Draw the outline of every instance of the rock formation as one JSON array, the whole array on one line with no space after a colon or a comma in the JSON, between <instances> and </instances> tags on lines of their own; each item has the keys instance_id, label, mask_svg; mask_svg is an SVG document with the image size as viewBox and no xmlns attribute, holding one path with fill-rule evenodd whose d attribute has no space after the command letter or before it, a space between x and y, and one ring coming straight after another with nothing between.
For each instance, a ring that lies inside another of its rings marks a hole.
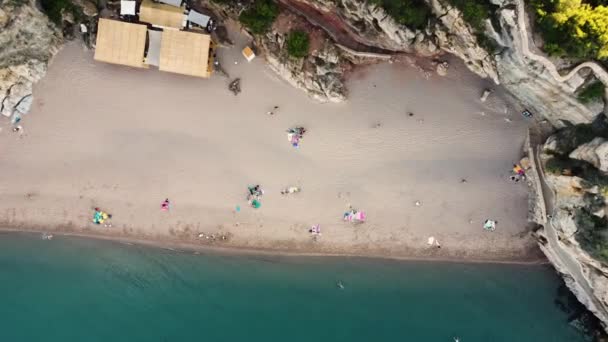
<instances>
[{"instance_id":1,"label":"rock formation","mask_svg":"<svg viewBox=\"0 0 608 342\"><path fill-rule=\"evenodd\" d=\"M604 172L608 172L608 141L602 137L596 137L591 141L587 143L581 145L568 155L571 159L575 159L582 160L588 162L600 170Z\"/></svg>"},{"instance_id":2,"label":"rock formation","mask_svg":"<svg viewBox=\"0 0 608 342\"><path fill-rule=\"evenodd\" d=\"M284 46L285 40L285 35L272 30L261 39L261 45L265 51L266 59L269 67L279 75L295 87L305 90L313 99L322 102L343 102L346 98L346 89L342 81L343 69L344 60L340 52L330 40L325 39L321 49L312 52L308 57L302 58L289 57Z\"/></svg>"},{"instance_id":3,"label":"rock formation","mask_svg":"<svg viewBox=\"0 0 608 342\"><path fill-rule=\"evenodd\" d=\"M553 63L546 58L533 52L534 48L529 46L527 28L528 22L522 0L492 0L497 9L494 14L499 27L494 27L489 19L484 34L492 38L499 47L498 51L490 53L480 46L475 32L464 20L459 10L446 4L446 0L426 0L432 10L434 17L424 30L412 30L396 22L379 6L366 1L352 0L281 0L282 3L294 4L300 7L304 4L325 14L331 22L335 17L342 20L347 32L361 43L370 46L398 52L408 52L426 56L435 55L441 51L448 52L461 58L469 69L481 76L489 78L503 85L529 109L546 118L556 125L562 125L561 120L577 123L589 122L603 109L601 105L583 105L576 98L575 93L585 82L585 77L578 72L589 67L599 80L608 84L608 75L596 63L582 65L563 77ZM316 24L322 27L327 25L315 20Z\"/></svg>"},{"instance_id":4,"label":"rock formation","mask_svg":"<svg viewBox=\"0 0 608 342\"><path fill-rule=\"evenodd\" d=\"M43 77L47 68L47 64L51 58L59 49L62 40L61 34L45 15L36 8L34 0L20 2L16 1L0 1L0 114L9 117L15 113L24 114L29 111L32 101L32 85Z\"/></svg>"},{"instance_id":5,"label":"rock formation","mask_svg":"<svg viewBox=\"0 0 608 342\"><path fill-rule=\"evenodd\" d=\"M608 229L608 174L605 169L598 169L608 162L606 151L607 141L604 137L608 136L608 119L601 114L592 125L582 125L566 127L550 137L536 154L537 160L534 164L539 173L532 173L530 177L536 184L534 196L537 200L535 207L542 207L540 215L536 215L532 218L542 228L537 231L540 247L559 273L561 273L567 285L582 303L602 321L605 330L608 326L608 260L606 255L608 244L604 235Z\"/></svg>"}]
</instances>

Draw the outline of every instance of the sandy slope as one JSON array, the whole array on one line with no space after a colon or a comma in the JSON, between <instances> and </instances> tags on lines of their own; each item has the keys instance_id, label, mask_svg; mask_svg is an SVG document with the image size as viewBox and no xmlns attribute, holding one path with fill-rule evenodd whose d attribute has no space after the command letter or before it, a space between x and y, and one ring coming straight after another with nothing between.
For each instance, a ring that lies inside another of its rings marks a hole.
<instances>
[{"instance_id":1,"label":"sandy slope","mask_svg":"<svg viewBox=\"0 0 608 342\"><path fill-rule=\"evenodd\" d=\"M453 66L447 79L434 76L427 80L421 73L401 64L371 66L351 76L349 103L318 105L274 76L259 58L248 64L238 55L238 49L221 51L231 75L243 78L243 91L237 98L226 90L227 80L220 77L204 80L148 70L137 70L93 62L91 53L69 44L52 63L47 77L35 87L35 107L23 123L25 133L21 138L5 125L0 135L0 223L13 227L60 226L64 229L151 238L193 240L199 243L198 232L231 234L231 239L222 245L321 252L408 256L452 256L491 259L524 257L523 248L533 243L518 236L525 230L527 205L526 186L508 181L510 166L519 156L526 128L522 118L496 98L485 105L478 101L482 81ZM248 208L245 198L247 184L260 183L266 191L261 210ZM356 227L342 222L342 214L349 204L366 211L370 222ZM285 129L297 123L309 128L300 149L292 148L286 138ZM89 223L94 205L113 213L113 228L105 228ZM303 192L286 198L279 193L281 188L293 184L302 186ZM498 230L489 234L480 228L486 217L499 220ZM314 243L307 229L313 224L321 224L323 235ZM440 250L426 248L426 238L433 234L443 244ZM166 196L174 203L170 213L159 211L159 205ZM281 107L274 117L265 114L274 104Z\"/></svg>"}]
</instances>

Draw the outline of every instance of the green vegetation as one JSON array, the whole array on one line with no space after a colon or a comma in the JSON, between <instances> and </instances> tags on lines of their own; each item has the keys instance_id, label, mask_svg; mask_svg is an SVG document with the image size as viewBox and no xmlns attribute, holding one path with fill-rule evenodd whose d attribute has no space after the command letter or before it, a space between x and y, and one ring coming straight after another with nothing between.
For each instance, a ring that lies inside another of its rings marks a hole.
<instances>
[{"instance_id":1,"label":"green vegetation","mask_svg":"<svg viewBox=\"0 0 608 342\"><path fill-rule=\"evenodd\" d=\"M585 209L580 208L575 213L575 223L578 229L575 238L580 243L582 248L588 252L593 256L604 263L608 262L608 238L607 240L608 220L605 218L600 218L594 215ZM597 196L599 201L601 196Z\"/></svg>"},{"instance_id":2,"label":"green vegetation","mask_svg":"<svg viewBox=\"0 0 608 342\"><path fill-rule=\"evenodd\" d=\"M538 25L545 42L545 51L551 55L581 58L590 58L602 60L608 60L608 1L604 0L532 0L531 4L536 12Z\"/></svg>"},{"instance_id":3,"label":"green vegetation","mask_svg":"<svg viewBox=\"0 0 608 342\"><path fill-rule=\"evenodd\" d=\"M8 4L15 7L19 7L29 2L29 0L8 0ZM3 2L1 1L0 1L1 4Z\"/></svg>"},{"instance_id":4,"label":"green vegetation","mask_svg":"<svg viewBox=\"0 0 608 342\"><path fill-rule=\"evenodd\" d=\"M59 25L62 23L62 12L71 13L77 21L81 16L81 10L70 1L72 0L40 0L40 4L42 8L48 17L55 23Z\"/></svg>"},{"instance_id":5,"label":"green vegetation","mask_svg":"<svg viewBox=\"0 0 608 342\"><path fill-rule=\"evenodd\" d=\"M293 57L300 58L304 57L308 54L309 46L309 37L306 32L295 30L297 31L291 31L288 36L286 41L288 54Z\"/></svg>"},{"instance_id":6,"label":"green vegetation","mask_svg":"<svg viewBox=\"0 0 608 342\"><path fill-rule=\"evenodd\" d=\"M605 87L603 83L597 81L588 85L578 94L578 98L582 103L586 103L593 102L597 100L601 100L604 96L605 92Z\"/></svg>"},{"instance_id":7,"label":"green vegetation","mask_svg":"<svg viewBox=\"0 0 608 342\"><path fill-rule=\"evenodd\" d=\"M241 13L239 17L240 22L249 28L254 34L261 34L266 32L271 26L278 15L279 11L278 5L272 0L254 0L254 2L250 8Z\"/></svg>"},{"instance_id":8,"label":"green vegetation","mask_svg":"<svg viewBox=\"0 0 608 342\"><path fill-rule=\"evenodd\" d=\"M484 32L484 24L485 20L489 18L491 13L490 4L488 0L447 0L447 2L460 10L462 14L465 21L478 32Z\"/></svg>"},{"instance_id":9,"label":"green vegetation","mask_svg":"<svg viewBox=\"0 0 608 342\"><path fill-rule=\"evenodd\" d=\"M421 29L425 27L431 15L430 7L422 0L371 0L372 3L380 6L393 18L400 24L416 29Z\"/></svg>"}]
</instances>

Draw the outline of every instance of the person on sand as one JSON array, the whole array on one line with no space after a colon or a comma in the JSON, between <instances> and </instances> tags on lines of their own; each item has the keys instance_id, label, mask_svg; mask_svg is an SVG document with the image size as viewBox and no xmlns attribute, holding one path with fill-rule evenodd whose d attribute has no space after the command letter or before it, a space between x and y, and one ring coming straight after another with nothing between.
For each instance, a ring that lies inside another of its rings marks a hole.
<instances>
[{"instance_id":1,"label":"person on sand","mask_svg":"<svg viewBox=\"0 0 608 342\"><path fill-rule=\"evenodd\" d=\"M524 178L525 180L525 172L523 168L519 165L517 164L513 164L513 170L514 174L519 175L517 176Z\"/></svg>"},{"instance_id":2,"label":"person on sand","mask_svg":"<svg viewBox=\"0 0 608 342\"><path fill-rule=\"evenodd\" d=\"M273 108L273 110L267 112L268 115L273 115L275 114L275 110L276 112L279 108L280 107L275 105Z\"/></svg>"},{"instance_id":3,"label":"person on sand","mask_svg":"<svg viewBox=\"0 0 608 342\"><path fill-rule=\"evenodd\" d=\"M494 220L487 219L484 223L484 227L483 225L484 230L490 231L494 231L498 222Z\"/></svg>"},{"instance_id":4,"label":"person on sand","mask_svg":"<svg viewBox=\"0 0 608 342\"><path fill-rule=\"evenodd\" d=\"M170 202L168 198L164 200L161 204L161 210L164 211L169 211L170 207Z\"/></svg>"}]
</instances>

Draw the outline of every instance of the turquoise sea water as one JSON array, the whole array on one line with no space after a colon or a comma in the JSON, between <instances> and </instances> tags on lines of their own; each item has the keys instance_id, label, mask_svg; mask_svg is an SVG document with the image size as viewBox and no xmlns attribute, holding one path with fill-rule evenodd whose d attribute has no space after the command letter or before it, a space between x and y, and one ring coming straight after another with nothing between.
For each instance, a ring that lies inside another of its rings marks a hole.
<instances>
[{"instance_id":1,"label":"turquoise sea water","mask_svg":"<svg viewBox=\"0 0 608 342\"><path fill-rule=\"evenodd\" d=\"M567 317L554 303L560 281L548 266L524 266L383 261L353 258L303 258L264 256L198 255L99 241L58 237L50 241L19 234L0 234L0 341L274 341L453 341L452 336L459 336L462 342L485 341L583 341L582 335L568 324ZM335 285L340 280L345 288L341 290Z\"/></svg>"}]
</instances>

